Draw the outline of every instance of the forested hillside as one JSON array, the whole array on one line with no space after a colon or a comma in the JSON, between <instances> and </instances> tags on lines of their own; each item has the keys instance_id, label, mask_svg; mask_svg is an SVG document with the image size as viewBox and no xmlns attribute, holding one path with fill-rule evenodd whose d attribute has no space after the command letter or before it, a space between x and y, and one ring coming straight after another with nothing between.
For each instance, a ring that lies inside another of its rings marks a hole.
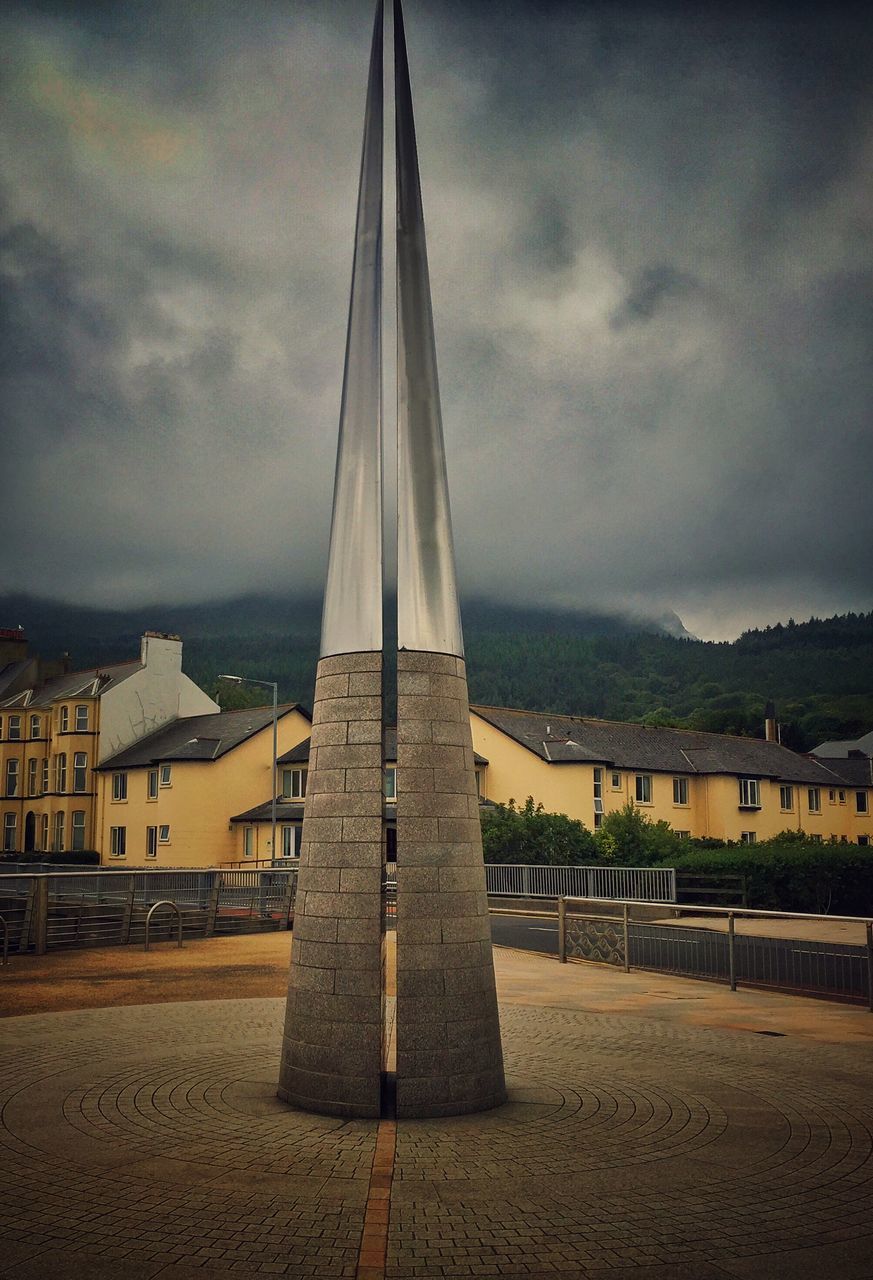
<instances>
[{"instance_id":1,"label":"forested hillside","mask_svg":"<svg viewBox=\"0 0 873 1280\"><path fill-rule=\"evenodd\" d=\"M465 601L464 616L471 699L479 702L583 715L674 724L717 731L761 735L765 701L773 697L786 744L802 751L829 737L854 737L873 728L873 613L796 623L746 633L731 644L682 639L646 624L602 615L547 612ZM119 660L134 654L144 629L170 630L184 637L184 670L212 693L221 671L279 680L281 698L310 702L321 610L318 600L256 597L214 605L152 608L125 612L94 611L12 596L0 598L0 625L25 627L33 649L50 658L67 649L77 667ZM221 701L234 706L244 696L262 702L264 693L222 686Z\"/></svg>"}]
</instances>

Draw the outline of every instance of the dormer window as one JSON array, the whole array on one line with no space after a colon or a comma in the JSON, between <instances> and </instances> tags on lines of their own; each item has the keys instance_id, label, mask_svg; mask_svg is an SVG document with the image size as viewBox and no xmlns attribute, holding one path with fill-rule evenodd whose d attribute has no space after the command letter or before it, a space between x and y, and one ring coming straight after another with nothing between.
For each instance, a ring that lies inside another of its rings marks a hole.
<instances>
[{"instance_id":1,"label":"dormer window","mask_svg":"<svg viewBox=\"0 0 873 1280\"><path fill-rule=\"evenodd\" d=\"M305 798L308 769L303 767L298 767L283 770L282 787L282 795L284 799L300 800Z\"/></svg>"}]
</instances>

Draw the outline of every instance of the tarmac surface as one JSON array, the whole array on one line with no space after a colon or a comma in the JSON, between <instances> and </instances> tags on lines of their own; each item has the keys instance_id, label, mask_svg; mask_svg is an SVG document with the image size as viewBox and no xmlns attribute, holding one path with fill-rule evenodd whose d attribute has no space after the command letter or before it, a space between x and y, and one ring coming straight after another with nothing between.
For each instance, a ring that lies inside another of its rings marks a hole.
<instances>
[{"instance_id":1,"label":"tarmac surface","mask_svg":"<svg viewBox=\"0 0 873 1280\"><path fill-rule=\"evenodd\" d=\"M0 1276L16 1280L181 1280L270 1276L408 1280L570 1276L642 1280L869 1279L873 1274L873 1016L864 1010L801 998L578 964L497 948L495 954L510 1101L490 1113L437 1121L344 1121L300 1113L275 1099L289 934L206 941L150 952L116 949L16 959L0 975L0 1003L19 1014L0 1021L3 1193L0 1197Z\"/></svg>"}]
</instances>

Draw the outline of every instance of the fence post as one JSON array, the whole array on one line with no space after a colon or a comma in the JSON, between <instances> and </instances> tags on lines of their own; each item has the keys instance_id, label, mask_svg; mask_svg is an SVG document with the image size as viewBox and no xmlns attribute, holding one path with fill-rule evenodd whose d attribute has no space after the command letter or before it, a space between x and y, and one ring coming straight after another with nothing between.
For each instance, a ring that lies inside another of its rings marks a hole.
<instances>
[{"instance_id":1,"label":"fence post","mask_svg":"<svg viewBox=\"0 0 873 1280\"><path fill-rule=\"evenodd\" d=\"M670 868L669 871L670 884L669 895L670 893L669 900L674 903L677 901L676 868Z\"/></svg>"},{"instance_id":2,"label":"fence post","mask_svg":"<svg viewBox=\"0 0 873 1280\"><path fill-rule=\"evenodd\" d=\"M214 935L221 890L223 882L223 874L220 870L213 873L213 879L210 896L207 908L207 912L204 930L204 937L210 937Z\"/></svg>"},{"instance_id":3,"label":"fence post","mask_svg":"<svg viewBox=\"0 0 873 1280\"><path fill-rule=\"evenodd\" d=\"M558 900L558 945L559 959L561 963L566 963L566 898L562 895Z\"/></svg>"},{"instance_id":4,"label":"fence post","mask_svg":"<svg viewBox=\"0 0 873 1280\"><path fill-rule=\"evenodd\" d=\"M32 925L32 934L34 941L34 955L45 955L47 947L47 938L49 886L48 876L40 876L36 882L36 892Z\"/></svg>"},{"instance_id":5,"label":"fence post","mask_svg":"<svg viewBox=\"0 0 873 1280\"><path fill-rule=\"evenodd\" d=\"M737 991L735 957L735 920L734 911L728 912L728 945L729 973L730 991Z\"/></svg>"},{"instance_id":6,"label":"fence post","mask_svg":"<svg viewBox=\"0 0 873 1280\"><path fill-rule=\"evenodd\" d=\"M18 948L20 953L26 953L29 946L31 934L31 928L35 906L38 879L34 876L31 880L30 886L27 892L27 897L20 935Z\"/></svg>"},{"instance_id":7,"label":"fence post","mask_svg":"<svg viewBox=\"0 0 873 1280\"><path fill-rule=\"evenodd\" d=\"M129 944L135 899L136 887L136 879L134 875L130 876L130 888L126 903L122 922L121 939L122 944Z\"/></svg>"},{"instance_id":8,"label":"fence post","mask_svg":"<svg viewBox=\"0 0 873 1280\"><path fill-rule=\"evenodd\" d=\"M291 929L291 919L292 909L296 895L297 870L289 870L287 873L286 888L282 906L282 919L283 923L282 927L286 930Z\"/></svg>"},{"instance_id":9,"label":"fence post","mask_svg":"<svg viewBox=\"0 0 873 1280\"><path fill-rule=\"evenodd\" d=\"M873 1012L873 923L869 922L866 925L867 972L868 980L868 1005L871 1012Z\"/></svg>"},{"instance_id":10,"label":"fence post","mask_svg":"<svg viewBox=\"0 0 873 1280\"><path fill-rule=\"evenodd\" d=\"M522 890L525 897L530 897L530 867L526 864L522 870Z\"/></svg>"},{"instance_id":11,"label":"fence post","mask_svg":"<svg viewBox=\"0 0 873 1280\"><path fill-rule=\"evenodd\" d=\"M629 906L628 902L624 902L623 907L623 925L624 947L624 971L629 973L630 969L629 942Z\"/></svg>"}]
</instances>

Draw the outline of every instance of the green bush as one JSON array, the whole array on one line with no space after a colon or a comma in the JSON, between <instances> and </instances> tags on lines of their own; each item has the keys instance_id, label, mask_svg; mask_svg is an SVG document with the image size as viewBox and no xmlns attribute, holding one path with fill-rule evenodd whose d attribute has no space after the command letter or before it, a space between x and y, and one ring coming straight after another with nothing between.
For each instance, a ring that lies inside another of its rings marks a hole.
<instances>
[{"instance_id":1,"label":"green bush","mask_svg":"<svg viewBox=\"0 0 873 1280\"><path fill-rule=\"evenodd\" d=\"M520 809L514 800L485 809L482 813L482 831L484 856L487 863L521 863L533 865L582 865L598 861L598 848L593 836L582 823L565 815L546 812L542 804L537 804L530 796Z\"/></svg>"},{"instance_id":2,"label":"green bush","mask_svg":"<svg viewBox=\"0 0 873 1280\"><path fill-rule=\"evenodd\" d=\"M624 866L647 866L668 863L683 853L687 843L675 833L668 823L662 820L654 822L630 801L621 809L604 816L602 824L594 837L599 855L596 860Z\"/></svg>"}]
</instances>

